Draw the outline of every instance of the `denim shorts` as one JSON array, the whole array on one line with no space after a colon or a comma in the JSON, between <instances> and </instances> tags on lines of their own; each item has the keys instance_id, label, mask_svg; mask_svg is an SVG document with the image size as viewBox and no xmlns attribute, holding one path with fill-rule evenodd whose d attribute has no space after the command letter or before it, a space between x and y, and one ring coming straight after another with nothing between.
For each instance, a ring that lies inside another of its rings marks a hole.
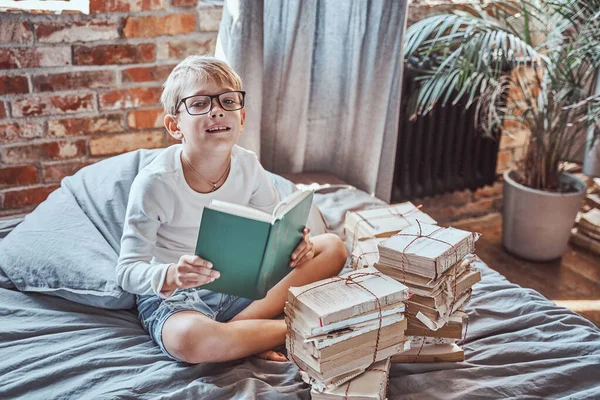
<instances>
[{"instance_id":1,"label":"denim shorts","mask_svg":"<svg viewBox=\"0 0 600 400\"><path fill-rule=\"evenodd\" d=\"M167 356L177 361L181 361L167 352L162 341L162 329L167 319L176 313L182 311L197 311L218 322L227 322L247 307L254 300L213 292L205 289L195 288L188 289L178 289L171 297L164 299L155 295L143 296L137 296L138 317L144 328Z\"/></svg>"}]
</instances>

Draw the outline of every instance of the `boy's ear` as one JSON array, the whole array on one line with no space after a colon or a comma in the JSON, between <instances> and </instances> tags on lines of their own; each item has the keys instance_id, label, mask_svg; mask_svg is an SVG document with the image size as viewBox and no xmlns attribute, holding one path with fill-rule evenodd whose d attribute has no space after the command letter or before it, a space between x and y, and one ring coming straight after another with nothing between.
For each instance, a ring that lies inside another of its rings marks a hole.
<instances>
[{"instance_id":1,"label":"boy's ear","mask_svg":"<svg viewBox=\"0 0 600 400\"><path fill-rule=\"evenodd\" d=\"M244 126L246 115L246 109L244 108L242 108L241 113L241 129L243 133L244 127Z\"/></svg>"},{"instance_id":2,"label":"boy's ear","mask_svg":"<svg viewBox=\"0 0 600 400\"><path fill-rule=\"evenodd\" d=\"M183 135L180 129L179 128L178 122L176 116L170 114L166 114L164 118L164 123L165 127L169 133L173 138L177 140L181 140L183 139Z\"/></svg>"}]
</instances>

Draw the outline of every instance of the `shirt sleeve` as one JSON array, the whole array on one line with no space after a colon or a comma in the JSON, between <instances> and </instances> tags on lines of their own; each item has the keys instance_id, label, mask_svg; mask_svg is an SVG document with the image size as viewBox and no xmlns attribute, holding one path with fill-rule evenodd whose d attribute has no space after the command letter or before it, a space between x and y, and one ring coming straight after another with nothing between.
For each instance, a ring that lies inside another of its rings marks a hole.
<instances>
[{"instance_id":1,"label":"shirt sleeve","mask_svg":"<svg viewBox=\"0 0 600 400\"><path fill-rule=\"evenodd\" d=\"M168 222L172 218L174 201L172 192L160 178L151 176L141 173L136 178L131 187L121 243L121 247L118 264L116 268L117 283L128 292L140 295L150 295L155 294L163 298L161 291L169 264L153 262L153 255L156 244L158 230L162 223Z\"/></svg>"},{"instance_id":2,"label":"shirt sleeve","mask_svg":"<svg viewBox=\"0 0 600 400\"><path fill-rule=\"evenodd\" d=\"M250 201L250 206L264 211L270 213L273 211L280 200L279 194L268 172L264 169L255 156L256 168L257 171L255 185Z\"/></svg>"}]
</instances>

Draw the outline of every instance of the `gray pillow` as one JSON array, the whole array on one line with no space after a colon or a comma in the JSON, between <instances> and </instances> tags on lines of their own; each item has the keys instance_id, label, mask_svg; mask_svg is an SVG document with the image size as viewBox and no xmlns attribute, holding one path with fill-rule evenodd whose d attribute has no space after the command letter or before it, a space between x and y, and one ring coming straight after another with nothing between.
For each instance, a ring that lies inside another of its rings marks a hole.
<instances>
[{"instance_id":1,"label":"gray pillow","mask_svg":"<svg viewBox=\"0 0 600 400\"><path fill-rule=\"evenodd\" d=\"M61 187L55 191L0 242L0 285L4 287L15 287L22 291L41 292L62 297L80 303L104 308L127 309L133 307L135 299L133 295L122 290L116 283L115 273L130 187L139 170L149 164L163 149L151 150L139 150L110 158L84 168L61 182ZM270 174L282 198L297 190L291 182L282 177ZM325 232L325 225L315 206L309 226L313 232Z\"/></svg>"},{"instance_id":2,"label":"gray pillow","mask_svg":"<svg viewBox=\"0 0 600 400\"><path fill-rule=\"evenodd\" d=\"M18 290L40 292L63 297L80 303L105 308L126 309L134 306L134 296L122 290L116 283L115 272L130 186L139 170L151 162L161 150L139 150L104 160L84 168L61 182L61 187L55 191L0 242L0 268Z\"/></svg>"}]
</instances>

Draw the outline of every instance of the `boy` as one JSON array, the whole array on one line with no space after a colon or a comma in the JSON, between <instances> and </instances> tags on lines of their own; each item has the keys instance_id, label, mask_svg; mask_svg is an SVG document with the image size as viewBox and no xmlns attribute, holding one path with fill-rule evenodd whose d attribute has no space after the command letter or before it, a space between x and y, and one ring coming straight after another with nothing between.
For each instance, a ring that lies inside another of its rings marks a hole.
<instances>
[{"instance_id":1,"label":"boy","mask_svg":"<svg viewBox=\"0 0 600 400\"><path fill-rule=\"evenodd\" d=\"M294 270L268 292L264 299L253 301L202 289L203 284L219 279L219 275L210 262L193 255L203 208L215 199L246 205L271 212L280 199L277 192L255 154L235 144L243 130L246 113L241 79L227 64L213 57L190 56L174 68L164 85L161 100L167 114L163 119L170 136L182 142L166 149L138 174L131 187L117 270L117 283L127 291L136 294L140 320L152 338L169 357L190 363L219 362L255 355L269 360L286 361L285 356L270 349L285 342L286 326L284 321L271 319L282 314L289 286L299 286L337 275L344 265L347 254L342 242L336 235L326 234L309 239L305 228L303 238L291 256L290 267Z\"/></svg>"}]
</instances>

